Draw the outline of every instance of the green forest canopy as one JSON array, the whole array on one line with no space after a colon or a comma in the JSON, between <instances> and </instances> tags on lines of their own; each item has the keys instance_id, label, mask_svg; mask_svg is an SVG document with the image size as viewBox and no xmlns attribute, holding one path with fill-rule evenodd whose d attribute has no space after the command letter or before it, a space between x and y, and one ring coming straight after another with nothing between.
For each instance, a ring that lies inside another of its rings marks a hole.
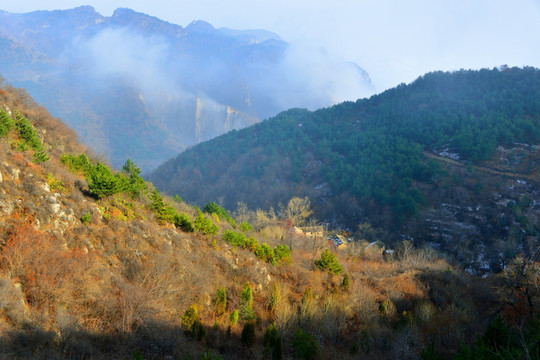
<instances>
[{"instance_id":1,"label":"green forest canopy","mask_svg":"<svg viewBox=\"0 0 540 360\"><path fill-rule=\"evenodd\" d=\"M499 144L516 143L538 143L540 139L540 70L531 67L521 68L502 67L477 71L433 72L420 77L409 85L403 84L367 99L344 103L312 112L304 109L291 109L263 122L239 131L233 131L187 150L164 164L151 175L151 180L161 189L171 194L178 193L187 200L202 203L219 194L228 196L225 206L234 206L237 201L245 201L251 206L261 206L272 197L273 190L283 201L292 196L298 184L314 186L321 183L328 183L334 196L345 195L359 202L373 201L379 205L390 205L397 220L404 219L416 213L423 202L422 195L415 186L416 181L431 181L439 170L437 164L423 157L421 152L449 148L470 163L478 163L492 156ZM307 176L306 168L313 163L320 164Z\"/></svg>"}]
</instances>

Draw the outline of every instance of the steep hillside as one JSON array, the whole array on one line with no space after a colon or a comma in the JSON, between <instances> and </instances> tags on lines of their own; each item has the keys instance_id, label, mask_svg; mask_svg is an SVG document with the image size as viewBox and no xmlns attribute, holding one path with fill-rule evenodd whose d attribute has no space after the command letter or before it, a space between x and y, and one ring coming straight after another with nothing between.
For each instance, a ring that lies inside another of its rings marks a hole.
<instances>
[{"instance_id":1,"label":"steep hillside","mask_svg":"<svg viewBox=\"0 0 540 360\"><path fill-rule=\"evenodd\" d=\"M288 44L271 32L222 30L202 21L196 21L185 28L129 9L117 9L111 17L104 17L88 6L69 10L41 11L24 14L0 13L0 73L12 84L26 88L39 103L44 105L55 115L60 117L78 133L82 141L97 152L107 154L114 166L120 167L127 157L132 158L146 170L150 170L187 147L229 131L251 125L291 106L308 106L314 108L331 104L332 93L328 86L335 88L339 85L330 77L324 81L327 86L323 89L308 89L299 75L305 71L302 59L291 59ZM342 71L348 71L351 82L358 88L370 87L369 75L355 64L339 64Z\"/></svg>"},{"instance_id":2,"label":"steep hillside","mask_svg":"<svg viewBox=\"0 0 540 360\"><path fill-rule=\"evenodd\" d=\"M495 320L489 328L513 339L519 333L528 342L538 328L523 332L523 327L538 312L539 294L536 262L517 261L498 277L476 278L439 258L434 250L417 250L406 240L392 253L383 254L380 246L360 242L339 253L322 238L311 238L289 232L289 226L260 210L250 225L251 213L235 214L236 220L215 202L206 204L202 212L177 198L167 200L140 178L138 166L127 160L121 172L114 172L75 141L75 133L34 103L27 93L4 84L0 87L0 357L12 359L117 358L172 359L202 358L207 359L324 359L368 357L382 359L415 359L421 356L452 355L464 340L467 345L484 330L484 323L502 310L522 332ZM493 339L483 347L463 345L462 355L497 349L503 340ZM527 350L530 355L537 351L534 344L508 348L519 358Z\"/></svg>"},{"instance_id":3,"label":"steep hillside","mask_svg":"<svg viewBox=\"0 0 540 360\"><path fill-rule=\"evenodd\" d=\"M235 209L239 200L253 209L275 207L293 197L309 196L317 219L355 231L358 225L366 223L383 231L387 240L405 237L442 246L457 255L459 248L481 247L496 241L509 242L509 247L521 248L538 234L539 199L538 194L539 173L537 163L540 140L540 71L533 68L504 68L500 69L427 74L408 85L402 85L371 98L342 104L312 112L299 109L290 110L250 128L232 132L187 150L158 168L149 178L161 190L199 204L218 199L229 209ZM513 205L526 203L514 214Z\"/></svg>"}]
</instances>

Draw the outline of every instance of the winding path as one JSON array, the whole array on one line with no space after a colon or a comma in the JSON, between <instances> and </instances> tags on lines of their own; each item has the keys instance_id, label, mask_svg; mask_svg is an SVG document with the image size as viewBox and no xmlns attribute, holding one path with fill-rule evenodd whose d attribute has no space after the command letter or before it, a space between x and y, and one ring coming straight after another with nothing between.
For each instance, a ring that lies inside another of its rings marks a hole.
<instances>
[{"instance_id":1,"label":"winding path","mask_svg":"<svg viewBox=\"0 0 540 360\"><path fill-rule=\"evenodd\" d=\"M495 175L507 176L512 178L521 179L527 179L531 181L538 182L539 180L538 178L533 176L524 174L507 172L505 171L489 168L479 166L470 164L466 164L449 158L441 156L425 151L422 154L430 158L450 164L463 167L471 167L476 170L488 173Z\"/></svg>"}]
</instances>

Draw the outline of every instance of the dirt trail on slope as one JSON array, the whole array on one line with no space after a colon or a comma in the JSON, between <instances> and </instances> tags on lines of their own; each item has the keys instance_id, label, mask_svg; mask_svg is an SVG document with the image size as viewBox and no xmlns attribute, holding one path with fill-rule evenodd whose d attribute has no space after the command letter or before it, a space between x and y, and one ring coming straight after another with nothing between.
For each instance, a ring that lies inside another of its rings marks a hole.
<instances>
[{"instance_id":1,"label":"dirt trail on slope","mask_svg":"<svg viewBox=\"0 0 540 360\"><path fill-rule=\"evenodd\" d=\"M450 164L463 167L471 167L476 170L484 172L495 175L507 176L512 178L521 179L527 179L535 182L539 182L538 178L533 176L524 174L507 172L505 171L488 168L475 165L471 165L459 162L455 160L424 151L423 154L430 158Z\"/></svg>"}]
</instances>

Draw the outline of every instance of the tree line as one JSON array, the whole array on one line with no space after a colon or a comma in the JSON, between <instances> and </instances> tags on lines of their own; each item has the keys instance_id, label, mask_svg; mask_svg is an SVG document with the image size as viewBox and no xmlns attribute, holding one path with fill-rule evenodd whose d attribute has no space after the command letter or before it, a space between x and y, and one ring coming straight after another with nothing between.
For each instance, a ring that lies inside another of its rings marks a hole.
<instances>
[{"instance_id":1,"label":"tree line","mask_svg":"<svg viewBox=\"0 0 540 360\"><path fill-rule=\"evenodd\" d=\"M304 109L291 109L263 122L246 129L231 132L187 150L158 168L150 177L154 184L167 193L178 193L190 201L200 204L224 195L226 207L231 208L239 201L247 202L250 207L262 207L282 201L293 196L304 196L299 192L326 183L333 198L344 197L364 205L372 203L391 208L395 224L416 214L425 202L415 183L435 181L440 172L437 163L423 156L423 151L435 151L448 148L466 162L479 163L493 155L498 145L516 143L537 143L540 139L540 70L533 68L503 68L477 70L463 70L451 73L435 72L424 75L408 85L401 85L370 98L341 104L312 112Z\"/></svg>"}]
</instances>

